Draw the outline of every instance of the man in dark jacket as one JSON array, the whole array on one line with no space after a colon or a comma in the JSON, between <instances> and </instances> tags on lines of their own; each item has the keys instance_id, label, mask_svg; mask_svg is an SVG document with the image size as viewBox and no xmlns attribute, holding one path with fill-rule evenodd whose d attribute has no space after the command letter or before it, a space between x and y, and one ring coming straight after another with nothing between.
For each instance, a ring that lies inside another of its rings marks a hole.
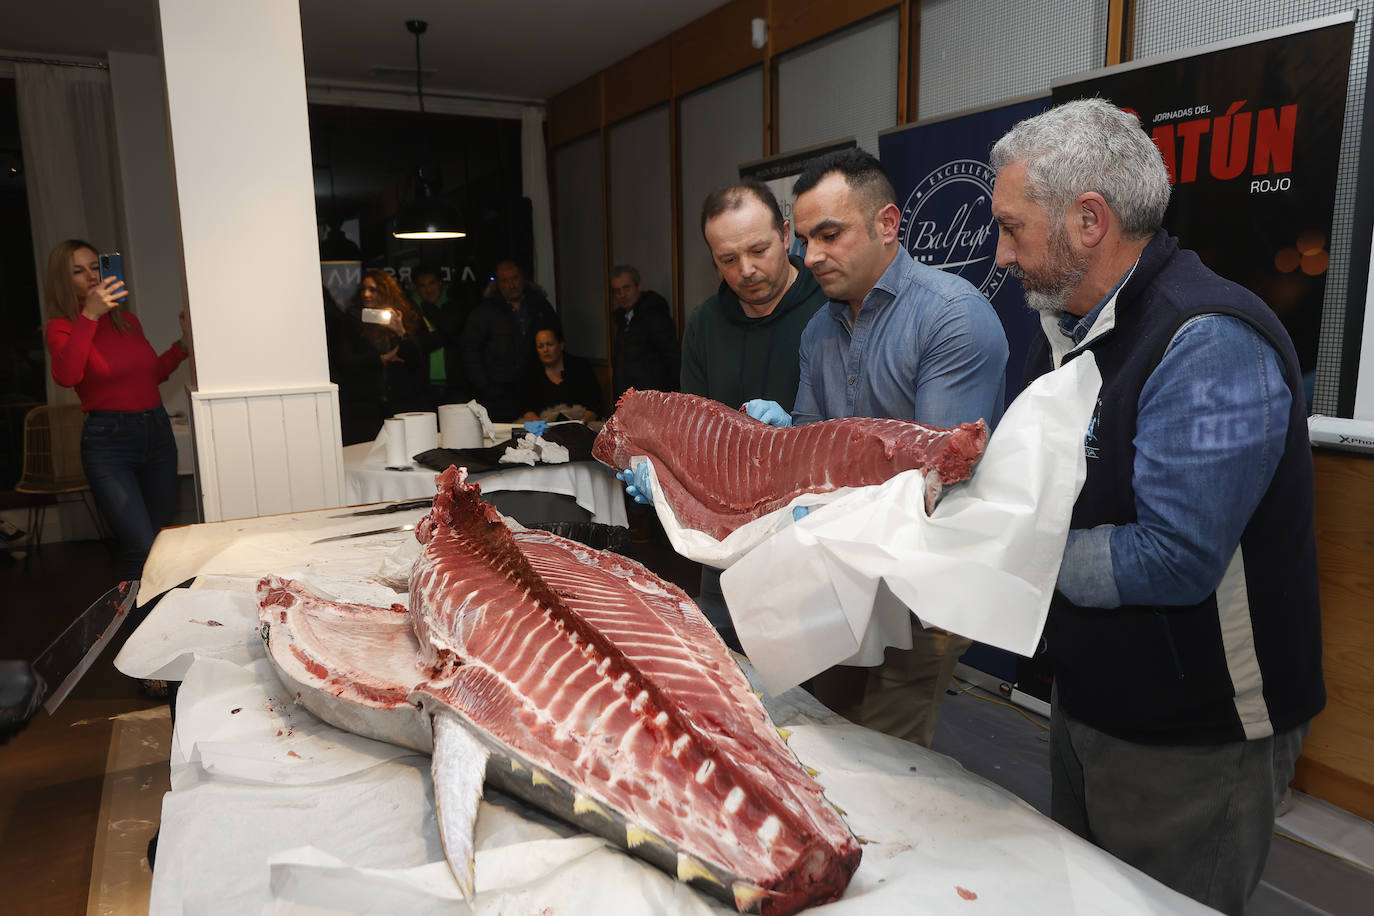
<instances>
[{"instance_id":1,"label":"man in dark jacket","mask_svg":"<svg viewBox=\"0 0 1374 916\"><path fill-rule=\"evenodd\" d=\"M520 392L525 370L534 357L533 337L538 329L559 322L552 306L540 292L527 287L521 267L506 259L496 266L493 292L473 309L463 330L462 345L465 371L477 398L487 409L492 420L512 421L521 413Z\"/></svg>"},{"instance_id":2,"label":"man in dark jacket","mask_svg":"<svg viewBox=\"0 0 1374 916\"><path fill-rule=\"evenodd\" d=\"M613 311L612 383L616 400L628 389L672 391L677 387L680 361L680 349L673 320L667 301L655 291L643 289L640 274L632 265L617 265L611 271L611 286L616 307Z\"/></svg>"},{"instance_id":3,"label":"man in dark jacket","mask_svg":"<svg viewBox=\"0 0 1374 916\"><path fill-rule=\"evenodd\" d=\"M827 299L799 258L788 258L789 227L772 192L759 181L747 180L712 192L702 203L701 230L722 280L717 292L689 314L683 337L681 391L708 397L737 409L749 399L772 399L790 411L798 388L800 337L810 319ZM739 649L734 627L720 587L720 571L703 566L698 606L732 648Z\"/></svg>"},{"instance_id":4,"label":"man in dark jacket","mask_svg":"<svg viewBox=\"0 0 1374 916\"><path fill-rule=\"evenodd\" d=\"M1310 721L1324 706L1314 520L1313 471L1300 371L1292 343L1271 309L1253 294L1213 273L1160 228L1171 190L1159 152L1133 116L1098 98L1070 102L1017 125L994 146L990 162L997 173L992 210L1000 228L997 262L1019 277L1045 331L1029 356L1028 375L1038 375L1073 359L1094 360L1102 385L1085 444L1087 478L1076 502L1044 639L1055 670L1051 737L1052 817L1075 832L1186 895L1229 913L1240 913L1260 879L1272 836L1275 806L1289 779Z\"/></svg>"}]
</instances>

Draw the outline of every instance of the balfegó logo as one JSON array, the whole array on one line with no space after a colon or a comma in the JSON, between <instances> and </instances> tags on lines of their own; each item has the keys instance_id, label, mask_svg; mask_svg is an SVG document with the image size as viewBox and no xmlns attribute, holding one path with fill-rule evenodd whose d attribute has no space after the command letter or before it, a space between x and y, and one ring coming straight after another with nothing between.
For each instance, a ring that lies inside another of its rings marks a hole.
<instances>
[{"instance_id":1,"label":"balfeg\u00f3 logo","mask_svg":"<svg viewBox=\"0 0 1374 916\"><path fill-rule=\"evenodd\" d=\"M993 171L986 163L970 159L956 159L948 162L932 171L915 186L902 209L902 220L899 238L904 247L918 262L957 274L970 282L991 300L1005 281L1007 273L996 266L997 227L991 213Z\"/></svg>"}]
</instances>

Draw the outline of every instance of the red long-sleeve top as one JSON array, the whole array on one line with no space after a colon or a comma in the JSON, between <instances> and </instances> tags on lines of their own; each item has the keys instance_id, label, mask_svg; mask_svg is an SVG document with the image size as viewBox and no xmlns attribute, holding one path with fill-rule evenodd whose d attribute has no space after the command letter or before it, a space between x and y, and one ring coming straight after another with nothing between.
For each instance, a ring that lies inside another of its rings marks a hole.
<instances>
[{"instance_id":1,"label":"red long-sleeve top","mask_svg":"<svg viewBox=\"0 0 1374 916\"><path fill-rule=\"evenodd\" d=\"M187 355L176 342L159 356L144 336L138 319L131 313L123 312L129 326L123 333L114 328L108 313L95 322L80 314L74 322L61 318L51 319L45 329L46 343L51 356L53 378L59 385L75 388L84 411L136 411L154 408L162 403L157 385L166 380Z\"/></svg>"}]
</instances>

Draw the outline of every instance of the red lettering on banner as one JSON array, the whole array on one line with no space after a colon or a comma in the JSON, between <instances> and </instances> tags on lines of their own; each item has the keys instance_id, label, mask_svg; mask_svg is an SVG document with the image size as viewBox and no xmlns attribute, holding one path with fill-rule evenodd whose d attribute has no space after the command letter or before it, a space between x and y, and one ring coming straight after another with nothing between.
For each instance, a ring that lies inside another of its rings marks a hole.
<instances>
[{"instance_id":1,"label":"red lettering on banner","mask_svg":"<svg viewBox=\"0 0 1374 916\"><path fill-rule=\"evenodd\" d=\"M1201 138L1211 128L1208 119L1199 119L1179 123L1176 128L1183 141L1183 146L1178 178L1178 183L1189 183L1196 180Z\"/></svg>"},{"instance_id":2,"label":"red lettering on banner","mask_svg":"<svg viewBox=\"0 0 1374 916\"><path fill-rule=\"evenodd\" d=\"M1245 99L1231 104L1226 113L1214 119L1209 164L1211 176L1221 181L1238 177L1244 170L1248 160L1250 132L1252 115L1248 112L1236 113L1246 104Z\"/></svg>"},{"instance_id":3,"label":"red lettering on banner","mask_svg":"<svg viewBox=\"0 0 1374 916\"><path fill-rule=\"evenodd\" d=\"M1298 104L1291 104L1279 108L1277 118L1274 109L1265 109L1258 112L1253 175L1259 176L1268 174L1271 166L1276 173L1292 171L1292 164Z\"/></svg>"}]
</instances>

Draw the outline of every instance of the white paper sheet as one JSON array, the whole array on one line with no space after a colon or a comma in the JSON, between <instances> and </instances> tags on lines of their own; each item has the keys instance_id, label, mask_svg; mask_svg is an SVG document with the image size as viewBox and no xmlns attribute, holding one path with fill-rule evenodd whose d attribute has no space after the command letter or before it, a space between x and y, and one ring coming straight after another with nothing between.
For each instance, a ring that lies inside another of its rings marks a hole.
<instances>
[{"instance_id":1,"label":"white paper sheet","mask_svg":"<svg viewBox=\"0 0 1374 916\"><path fill-rule=\"evenodd\" d=\"M263 660L243 667L219 659L195 658L181 693L173 755L173 791L165 797L150 913L161 914L220 913L323 914L464 912L438 840L428 758L337 731L300 710L278 720L268 711L280 686ZM1074 914L1201 914L1202 908L1062 829L1002 789L966 772L957 762L924 748L833 719L818 723L815 701L764 697L778 724L791 729L790 745L801 761L810 766L863 845L863 859L843 899L814 911L838 914L966 913L1047 912ZM489 793L479 810L476 839L477 913L535 913L696 914L732 912L651 867L499 793ZM300 754L299 760L270 750L274 744ZM283 722L292 725L293 737L275 735Z\"/></svg>"},{"instance_id":2,"label":"white paper sheet","mask_svg":"<svg viewBox=\"0 0 1374 916\"><path fill-rule=\"evenodd\" d=\"M837 663L877 664L884 644L901 645L909 607L922 621L1029 657L1036 649L1056 580L1074 504L1086 473L1083 442L1100 386L1100 376L1090 353L1033 382L1007 410L970 482L950 488L930 517L923 510L923 481L919 472L907 472L877 486L851 490L781 529L728 568L721 582L741 642L771 691L777 693ZM883 582L897 600L875 602Z\"/></svg>"}]
</instances>

